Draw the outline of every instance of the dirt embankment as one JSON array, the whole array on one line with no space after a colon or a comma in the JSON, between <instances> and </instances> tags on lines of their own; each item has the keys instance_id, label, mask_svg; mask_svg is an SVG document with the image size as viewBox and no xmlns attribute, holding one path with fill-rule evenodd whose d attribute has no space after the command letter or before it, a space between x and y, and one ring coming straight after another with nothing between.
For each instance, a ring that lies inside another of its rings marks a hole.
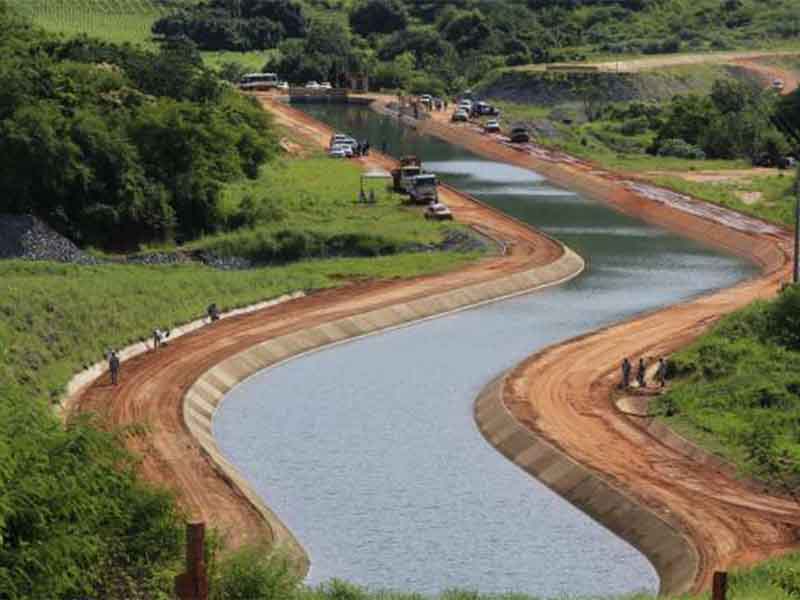
<instances>
[{"instance_id":1,"label":"dirt embankment","mask_svg":"<svg viewBox=\"0 0 800 600\"><path fill-rule=\"evenodd\" d=\"M670 446L648 430L649 420L623 415L612 402L612 392L619 379L618 367L624 357L668 355L697 338L721 317L758 299L773 297L783 281L789 280L791 245L789 233L769 223L606 172L589 163L531 145L511 146L500 136L486 136L473 126L445 124L442 114L419 124L419 129L461 145L481 155L530 168L567 187L577 189L622 211L749 259L762 267L761 275L735 287L662 310L539 352L508 373L503 391L504 400L517 422L653 513L664 519L687 537L696 549L699 560L697 570L686 588L696 591L708 588L714 571L745 565L800 547L800 504L732 477L728 470L700 463L693 457Z\"/></svg>"},{"instance_id":2,"label":"dirt embankment","mask_svg":"<svg viewBox=\"0 0 800 600\"><path fill-rule=\"evenodd\" d=\"M120 386L112 387L106 374L81 393L74 405L77 412L95 412L108 427L139 425L127 438L127 445L141 457L140 472L146 480L174 491L188 517L204 521L224 534L231 547L274 540L274 531L231 480L212 462L186 428L182 412L182 399L193 383L212 367L254 345L291 333L368 311L428 297L478 283L495 281L534 268L551 264L564 254L563 246L505 215L453 190L445 190L443 194L458 221L474 227L506 250L455 272L404 280L353 283L337 289L317 293L258 312L224 320L175 340L162 350L143 354L123 364ZM297 134L326 145L332 131L301 113L265 97L263 101L279 122ZM376 154L362 161L368 167L392 167L393 161Z\"/></svg>"}]
</instances>

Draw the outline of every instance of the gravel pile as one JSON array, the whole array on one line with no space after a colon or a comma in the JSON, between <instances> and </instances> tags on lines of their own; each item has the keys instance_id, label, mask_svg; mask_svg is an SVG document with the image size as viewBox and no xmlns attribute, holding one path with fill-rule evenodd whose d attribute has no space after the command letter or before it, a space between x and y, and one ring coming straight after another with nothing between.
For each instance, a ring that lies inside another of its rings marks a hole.
<instances>
[{"instance_id":1,"label":"gravel pile","mask_svg":"<svg viewBox=\"0 0 800 600\"><path fill-rule=\"evenodd\" d=\"M24 215L0 215L0 259L19 259L64 262L85 265L98 265L101 261L83 252L73 243L63 236L57 233L36 217Z\"/></svg>"},{"instance_id":2,"label":"gravel pile","mask_svg":"<svg viewBox=\"0 0 800 600\"><path fill-rule=\"evenodd\" d=\"M166 266L184 264L189 264L193 262L190 257L184 254L175 252L154 252L131 255L125 258L126 264L154 266Z\"/></svg>"},{"instance_id":3,"label":"gravel pile","mask_svg":"<svg viewBox=\"0 0 800 600\"><path fill-rule=\"evenodd\" d=\"M197 260L201 261L205 265L216 269L229 271L236 270L245 270L253 268L256 266L251 260L241 257L231 256L221 256L208 252L198 252L196 255Z\"/></svg>"}]
</instances>

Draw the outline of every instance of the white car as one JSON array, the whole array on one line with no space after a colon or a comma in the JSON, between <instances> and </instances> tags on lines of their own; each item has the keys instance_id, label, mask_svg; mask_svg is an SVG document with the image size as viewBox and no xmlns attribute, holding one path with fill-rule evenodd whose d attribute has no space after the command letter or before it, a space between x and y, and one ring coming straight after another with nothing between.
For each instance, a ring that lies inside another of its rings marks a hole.
<instances>
[{"instance_id":1,"label":"white car","mask_svg":"<svg viewBox=\"0 0 800 600\"><path fill-rule=\"evenodd\" d=\"M279 89L284 90L288 90L290 86L289 87L289 83L285 81L282 81L278 83L276 87Z\"/></svg>"},{"instance_id":2,"label":"white car","mask_svg":"<svg viewBox=\"0 0 800 600\"><path fill-rule=\"evenodd\" d=\"M331 148L328 152L328 156L332 158L348 158L344 147L336 146Z\"/></svg>"},{"instance_id":3,"label":"white car","mask_svg":"<svg viewBox=\"0 0 800 600\"><path fill-rule=\"evenodd\" d=\"M437 202L429 205L426 209L424 215L427 220L452 220L453 216L449 208L445 204Z\"/></svg>"},{"instance_id":4,"label":"white car","mask_svg":"<svg viewBox=\"0 0 800 600\"><path fill-rule=\"evenodd\" d=\"M457 109L454 113L451 119L454 122L464 122L468 121L469 117L468 112L462 109Z\"/></svg>"},{"instance_id":5,"label":"white car","mask_svg":"<svg viewBox=\"0 0 800 600\"><path fill-rule=\"evenodd\" d=\"M319 86L320 89L332 89L332 86L330 82L322 82Z\"/></svg>"},{"instance_id":6,"label":"white car","mask_svg":"<svg viewBox=\"0 0 800 600\"><path fill-rule=\"evenodd\" d=\"M772 83L772 87L774 90L781 91L784 89L784 84L783 80L779 79L775 79Z\"/></svg>"},{"instance_id":7,"label":"white car","mask_svg":"<svg viewBox=\"0 0 800 600\"><path fill-rule=\"evenodd\" d=\"M353 157L355 153L353 148L351 145L344 143L339 143L332 146L331 150L340 150L345 153L345 157L349 158Z\"/></svg>"},{"instance_id":8,"label":"white car","mask_svg":"<svg viewBox=\"0 0 800 600\"><path fill-rule=\"evenodd\" d=\"M501 131L501 127L499 121L493 119L488 121L485 125L484 129L486 133L498 133Z\"/></svg>"},{"instance_id":9,"label":"white car","mask_svg":"<svg viewBox=\"0 0 800 600\"><path fill-rule=\"evenodd\" d=\"M321 87L319 83L315 81L310 81L305 84L305 88L310 89L320 89L320 87Z\"/></svg>"}]
</instances>

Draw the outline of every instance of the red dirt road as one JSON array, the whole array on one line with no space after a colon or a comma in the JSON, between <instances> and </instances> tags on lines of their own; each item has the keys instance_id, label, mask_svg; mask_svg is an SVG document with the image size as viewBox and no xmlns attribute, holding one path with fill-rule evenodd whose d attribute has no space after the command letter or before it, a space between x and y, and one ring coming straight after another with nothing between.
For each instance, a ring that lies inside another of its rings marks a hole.
<instances>
[{"instance_id":1,"label":"red dirt road","mask_svg":"<svg viewBox=\"0 0 800 600\"><path fill-rule=\"evenodd\" d=\"M340 318L493 279L553 262L564 253L562 246L528 227L461 194L449 190L444 192L457 220L473 226L505 247L507 251L450 273L405 280L360 283L318 293L256 313L224 320L172 342L159 352L141 355L123 365L120 386L111 387L107 375L94 382L76 401L76 411L96 413L108 427L122 427L134 424L144 425L127 439L128 446L142 457L140 472L149 481L173 490L188 517L204 521L225 535L231 547L273 540L272 531L248 502L203 453L184 425L182 414L182 398L193 382L214 365L256 344L281 335ZM326 144L330 132L298 111L266 101L278 120L301 136L310 136ZM362 161L371 166L390 166L390 160L377 155Z\"/></svg>"},{"instance_id":2,"label":"red dirt road","mask_svg":"<svg viewBox=\"0 0 800 600\"><path fill-rule=\"evenodd\" d=\"M693 214L674 210L670 202L653 202L653 191L582 161L562 162L556 153L533 147L524 151L499 144L499 138L478 134L473 127L445 125L437 114L439 122L420 125L420 129L462 145L478 153L532 169L570 187L580 189L622 211L716 245L755 261L763 269L760 277L726 290L662 310L539 352L514 369L507 378L504 393L507 406L518 421L684 532L697 548L701 565L694 584L694 591L708 589L714 571L745 565L800 547L800 505L795 499L779 496L732 477L711 466L703 465L666 445L647 431L647 420L622 414L611 399L623 358L665 356L685 346L706 331L717 319L756 300L774 296L782 282L789 280L790 235L776 227L731 213L723 219L730 227L714 222L720 212L707 204L688 201Z\"/></svg>"}]
</instances>

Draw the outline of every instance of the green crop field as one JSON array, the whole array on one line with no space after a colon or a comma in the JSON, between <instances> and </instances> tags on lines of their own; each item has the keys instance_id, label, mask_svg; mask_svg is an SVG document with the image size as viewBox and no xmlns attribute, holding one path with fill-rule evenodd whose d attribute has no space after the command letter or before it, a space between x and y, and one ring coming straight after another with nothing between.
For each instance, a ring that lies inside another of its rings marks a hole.
<instances>
[{"instance_id":1,"label":"green crop field","mask_svg":"<svg viewBox=\"0 0 800 600\"><path fill-rule=\"evenodd\" d=\"M155 0L7 0L8 4L48 31L72 35L83 33L117 42L146 43L151 39L150 29L154 21L166 11L163 5Z\"/></svg>"}]
</instances>

